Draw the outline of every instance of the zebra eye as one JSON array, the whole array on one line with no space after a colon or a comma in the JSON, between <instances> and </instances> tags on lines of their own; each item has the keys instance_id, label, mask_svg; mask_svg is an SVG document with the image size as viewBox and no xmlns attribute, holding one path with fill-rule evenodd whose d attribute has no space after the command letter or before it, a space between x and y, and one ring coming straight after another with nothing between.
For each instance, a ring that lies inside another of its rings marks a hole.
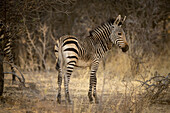
<instances>
[{"instance_id":1,"label":"zebra eye","mask_svg":"<svg viewBox=\"0 0 170 113\"><path fill-rule=\"evenodd\" d=\"M121 35L121 32L119 32L118 35Z\"/></svg>"}]
</instances>

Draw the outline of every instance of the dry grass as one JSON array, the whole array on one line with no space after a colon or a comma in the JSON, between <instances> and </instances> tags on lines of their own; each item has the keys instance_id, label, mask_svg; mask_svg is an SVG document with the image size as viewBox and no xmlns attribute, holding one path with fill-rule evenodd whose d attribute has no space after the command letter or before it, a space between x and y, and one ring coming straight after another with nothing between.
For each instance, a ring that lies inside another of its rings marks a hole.
<instances>
[{"instance_id":1,"label":"dry grass","mask_svg":"<svg viewBox=\"0 0 170 113\"><path fill-rule=\"evenodd\" d=\"M8 74L5 78L5 90L2 98L0 96L0 112L4 113L8 112L11 113L15 112L20 113L20 112L33 113L33 112L40 113L49 112L64 113L68 112L81 113L139 113L165 113L170 111L170 102L166 101L150 104L150 100L146 95L146 90L141 87L141 83L136 81L137 80L145 81L153 76L154 72L158 71L161 75L165 76L169 73L170 67L170 55L167 30L169 31L165 24L168 23L165 12L167 12L166 1L158 2L153 2L150 8L151 1L144 0L139 2L133 0L128 2L126 1L110 4L110 2L101 4L101 2L90 3L89 1L82 1L68 6L69 10L74 4L76 6L69 18L68 20L65 15L60 14L56 14L56 11L52 12L51 8L44 11L44 7L27 9L25 6L29 6L30 1L20 5L24 10L18 13L17 16L6 16L9 17L18 17L14 20L22 20L22 22L14 22L19 30L13 33L18 35L18 37L15 44L19 46L15 48L14 52L18 61L18 64L22 70L29 71L25 73L26 83L26 88L21 88L16 85L11 85L11 78ZM128 41L131 49L125 54L118 50L113 49L106 57L106 68L103 70L102 62L97 73L98 83L97 85L98 95L100 99L100 104L89 104L87 93L88 93L89 83L89 69L79 69L74 72L71 78L70 85L70 93L73 101L73 105L65 105L64 91L62 89L62 101L61 105L56 103L57 85L57 71L52 71L55 67L53 63L55 59L53 51L54 37L59 38L58 37L63 34L74 34L80 37L87 36L81 33L88 34L89 30L97 25L107 18L111 18L119 13L127 16L126 27ZM166 95L161 97L169 99L169 90L167 90ZM48 72L33 72L31 71L45 70ZM15 6L10 8L16 12L17 12ZM154 28L150 25L157 23ZM16 15L13 13L6 13L9 15ZM8 66L4 66L6 73ZM42 15L39 14L39 11L44 12ZM20 17L18 14L25 14ZM116 9L112 11L112 7ZM54 36L53 38L53 31L55 32ZM156 55L152 55L155 51ZM152 91L148 93L152 95ZM47 2L40 2L43 4ZM71 18L74 21L70 21ZM46 22L42 21L45 19ZM144 54L147 58L145 59ZM128 16L126 13L128 11Z\"/></svg>"},{"instance_id":2,"label":"dry grass","mask_svg":"<svg viewBox=\"0 0 170 113\"><path fill-rule=\"evenodd\" d=\"M59 106L56 101L57 87L57 71L51 72L31 72L25 73L26 83L26 88L21 88L16 85L11 85L11 77L6 75L5 82L5 89L3 97L1 97L0 108L2 113L9 112L15 112L38 113L45 112L49 113L53 112L60 113L98 113L96 112L105 113L140 113L138 112L147 113L165 113L170 111L170 104L166 101L159 103L150 104L148 98L142 95L146 93L145 91L136 80L141 80L149 78L152 74L156 66L153 65L148 72L143 73L134 79L130 78L131 74L130 69L130 61L127 56L127 54L119 53L122 57L116 56L111 52L110 55L115 56L112 58L107 56L106 64L106 68L107 69L103 70L102 62L97 73L98 78L98 82L97 86L98 96L100 100L100 104L89 104L87 93L88 93L89 83L89 69L76 69L71 78L70 85L70 92L73 103L72 105L66 105L64 96L63 85L62 88L62 102ZM157 71L164 70L161 74L169 71L168 63L163 64L167 67ZM142 77L147 75L145 74L149 74L147 78ZM167 93L166 98L169 97L169 93ZM147 66L147 62L146 64L143 66Z\"/></svg>"},{"instance_id":3,"label":"dry grass","mask_svg":"<svg viewBox=\"0 0 170 113\"><path fill-rule=\"evenodd\" d=\"M68 112L81 113L94 113L98 112L107 113L128 113L130 112L135 113L143 111L149 111L154 112L155 109L158 109L162 113L170 110L168 107L170 105L162 105L162 104L150 107L152 108L144 107L148 105L144 101L139 98L143 97L138 94L142 93L139 90L139 82L122 82L116 79L106 79L106 83L104 89L103 95L102 93L103 77L98 77L98 95L100 99L100 104L89 104L87 93L88 91L88 85L89 81L86 77L82 78L78 78L72 77L70 84L70 93L73 101L72 105L65 105L64 91L62 89L62 101L61 105L56 103L57 83L57 78L55 72L49 73L31 73L25 75L27 79L26 84L26 88L21 89L16 85L8 85L11 81L6 77L6 82L4 95L1 99L1 105L0 103L1 112L26 112L30 113L35 112L53 112L64 113ZM161 109L164 107L166 109Z\"/></svg>"}]
</instances>

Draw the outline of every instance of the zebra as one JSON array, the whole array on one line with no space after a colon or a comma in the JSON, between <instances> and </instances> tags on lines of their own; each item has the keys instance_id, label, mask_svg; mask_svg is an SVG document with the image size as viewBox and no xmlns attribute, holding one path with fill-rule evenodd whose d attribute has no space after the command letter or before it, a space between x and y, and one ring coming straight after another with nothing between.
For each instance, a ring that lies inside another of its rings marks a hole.
<instances>
[{"instance_id":1,"label":"zebra","mask_svg":"<svg viewBox=\"0 0 170 113\"><path fill-rule=\"evenodd\" d=\"M104 56L106 52L107 52L112 48L113 44L117 45L124 52L128 51L129 47L127 42L126 39L124 30L121 27L124 22L126 18L126 15L122 21L121 16L120 14L116 19L112 19L109 21L99 26L90 32L90 35L84 38L80 38L70 35L63 36L59 38L56 42L54 49L56 58L56 70L58 70L58 88L57 101L60 105L61 101L61 92L62 78L62 74L64 74L64 79L65 97L65 101L69 103L72 103L69 93L69 85L70 77L75 67L90 67L91 71L90 72L90 81L88 95L90 103L94 102L93 101L93 96L95 100L95 103L99 103L97 96L96 86L97 82L96 72L98 69L99 63ZM93 94L92 96L92 92L93 90Z\"/></svg>"},{"instance_id":2,"label":"zebra","mask_svg":"<svg viewBox=\"0 0 170 113\"><path fill-rule=\"evenodd\" d=\"M1 46L0 50L1 48L5 56L7 56L9 63L12 64L14 64L14 59L11 49L12 49L11 44L12 39L10 35L10 33L7 29L5 25L3 23L1 19L0 22L0 42ZM14 67L11 65L11 69L13 74L12 75L12 83L13 85L16 81L15 74L14 76L15 72Z\"/></svg>"}]
</instances>

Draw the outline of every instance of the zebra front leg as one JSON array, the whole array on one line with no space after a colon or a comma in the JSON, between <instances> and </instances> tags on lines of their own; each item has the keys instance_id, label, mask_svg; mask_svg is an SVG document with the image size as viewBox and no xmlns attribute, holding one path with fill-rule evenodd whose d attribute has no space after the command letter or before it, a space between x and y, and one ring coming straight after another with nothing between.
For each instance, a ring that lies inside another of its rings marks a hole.
<instances>
[{"instance_id":1,"label":"zebra front leg","mask_svg":"<svg viewBox=\"0 0 170 113\"><path fill-rule=\"evenodd\" d=\"M96 86L97 82L96 73L94 76L94 86L93 95L95 99L95 103L98 104L99 102L97 95Z\"/></svg>"},{"instance_id":2,"label":"zebra front leg","mask_svg":"<svg viewBox=\"0 0 170 113\"><path fill-rule=\"evenodd\" d=\"M92 95L92 89L93 91L93 95L95 99L95 103L100 103L98 101L96 88L97 80L96 76L96 72L98 68L99 62L98 64L98 60L96 60L96 63L95 61L91 67L90 80L90 85L88 94L90 103L92 103L93 100Z\"/></svg>"},{"instance_id":3,"label":"zebra front leg","mask_svg":"<svg viewBox=\"0 0 170 113\"><path fill-rule=\"evenodd\" d=\"M58 70L58 90L57 101L60 105L61 101L61 92L62 78L62 71L60 67Z\"/></svg>"},{"instance_id":4,"label":"zebra front leg","mask_svg":"<svg viewBox=\"0 0 170 113\"><path fill-rule=\"evenodd\" d=\"M99 103L97 96L96 86L97 82L96 74L92 75L94 74L91 74L90 79L90 83L88 95L90 103L94 102L93 101L93 98L94 96L95 100L95 103ZM93 96L92 98L92 90L93 88Z\"/></svg>"},{"instance_id":5,"label":"zebra front leg","mask_svg":"<svg viewBox=\"0 0 170 113\"><path fill-rule=\"evenodd\" d=\"M89 100L91 104L93 102L92 93L92 80L90 76L90 81L88 94Z\"/></svg>"}]
</instances>

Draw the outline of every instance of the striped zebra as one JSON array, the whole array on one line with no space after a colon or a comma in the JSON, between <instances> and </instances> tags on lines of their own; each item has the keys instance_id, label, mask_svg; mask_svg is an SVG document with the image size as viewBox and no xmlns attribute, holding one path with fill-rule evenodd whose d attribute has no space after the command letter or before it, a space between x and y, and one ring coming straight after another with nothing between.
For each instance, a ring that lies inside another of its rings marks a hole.
<instances>
[{"instance_id":1,"label":"striped zebra","mask_svg":"<svg viewBox=\"0 0 170 113\"><path fill-rule=\"evenodd\" d=\"M10 64L14 64L13 57L13 55L11 51L11 38L9 33L10 32L6 30L7 28L6 27L2 22L1 20L0 23L0 42L1 48L0 49L2 49L4 55L7 56L8 60ZM15 83L16 79L14 74L12 76L12 83ZM12 73L15 73L14 67L11 65L11 67Z\"/></svg>"},{"instance_id":2,"label":"striped zebra","mask_svg":"<svg viewBox=\"0 0 170 113\"><path fill-rule=\"evenodd\" d=\"M89 101L92 102L94 96L95 102L95 103L99 103L98 102L96 87L97 81L96 75L96 71L98 70L99 63L104 56L106 52L110 50L111 49L113 44L117 45L118 47L122 49L123 52L126 52L129 48L128 44L126 40L125 34L122 28L121 27L124 21L125 21L125 17L122 21L120 14L114 21L114 19L107 22L98 27L91 31L90 30L90 35L85 38L78 38L74 36L69 35L60 37L57 41L56 39L55 50L56 59L57 61L56 68L58 71L58 92L57 99L58 103L61 103L61 92L62 78L62 74L64 74L64 80L65 96L65 100L69 103L71 103L71 101L69 93L69 86L70 77L73 71L74 67L90 67L91 71L90 72L90 80L89 89L88 93ZM93 94L92 96L92 92L93 90Z\"/></svg>"}]
</instances>

